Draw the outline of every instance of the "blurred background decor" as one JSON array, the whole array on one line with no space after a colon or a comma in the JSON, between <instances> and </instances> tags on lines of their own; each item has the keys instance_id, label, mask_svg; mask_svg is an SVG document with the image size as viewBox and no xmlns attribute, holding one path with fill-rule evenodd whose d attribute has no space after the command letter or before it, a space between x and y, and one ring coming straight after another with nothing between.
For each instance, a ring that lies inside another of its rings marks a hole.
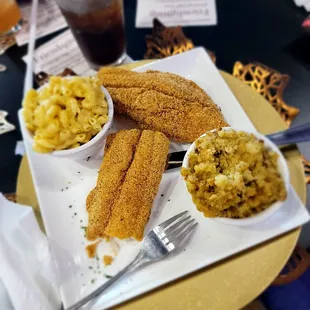
<instances>
[{"instance_id":1,"label":"blurred background decor","mask_svg":"<svg viewBox=\"0 0 310 310\"><path fill-rule=\"evenodd\" d=\"M146 40L147 50L144 56L145 59L156 59L168 57L177 54L187 51L193 48L194 46L193 42L185 36L183 32L182 27L165 27L156 17L153 21L153 25L152 34L146 36Z\"/></svg>"},{"instance_id":2,"label":"blurred background decor","mask_svg":"<svg viewBox=\"0 0 310 310\"><path fill-rule=\"evenodd\" d=\"M289 127L293 121L300 111L299 109L288 105L284 102L283 97L283 93L287 86L290 79L288 75L279 73L279 72L262 64L258 63L248 63L247 65L243 65L241 62L237 61L234 66L233 71L233 75L238 78L245 83L250 86L271 103L271 104L281 116Z\"/></svg>"},{"instance_id":3,"label":"blurred background decor","mask_svg":"<svg viewBox=\"0 0 310 310\"><path fill-rule=\"evenodd\" d=\"M284 285L292 282L298 279L310 266L310 254L303 248L298 245L297 245L294 250L286 265L277 278L273 281L272 285Z\"/></svg>"},{"instance_id":4,"label":"blurred background decor","mask_svg":"<svg viewBox=\"0 0 310 310\"><path fill-rule=\"evenodd\" d=\"M152 33L146 36L145 40L146 42L147 50L144 56L145 59L159 59L171 56L182 53L186 51L190 50L195 47L193 43L190 39L186 37L181 26L173 27L165 27L156 17L153 21L153 26ZM212 51L206 50L215 64L216 59L215 55Z\"/></svg>"},{"instance_id":5,"label":"blurred background decor","mask_svg":"<svg viewBox=\"0 0 310 310\"><path fill-rule=\"evenodd\" d=\"M308 160L302 155L302 158L305 171L306 177L306 183L309 184L310 184L310 161Z\"/></svg>"}]
</instances>

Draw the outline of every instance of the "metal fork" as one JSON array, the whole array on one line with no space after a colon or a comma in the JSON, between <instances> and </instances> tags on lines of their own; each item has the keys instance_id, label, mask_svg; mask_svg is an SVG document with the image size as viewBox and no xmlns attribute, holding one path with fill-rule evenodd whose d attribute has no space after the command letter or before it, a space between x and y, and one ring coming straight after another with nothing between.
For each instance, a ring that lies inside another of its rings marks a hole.
<instances>
[{"instance_id":1,"label":"metal fork","mask_svg":"<svg viewBox=\"0 0 310 310\"><path fill-rule=\"evenodd\" d=\"M112 278L93 292L78 302L67 309L68 310L74 310L81 309L84 305L88 309L95 304L99 297L106 289L110 287L122 277L129 272L132 272L145 265L148 263L154 262L166 257L171 251L178 249L183 242L194 230L198 223L187 214L188 210L178 214L158 225L145 236L140 250L137 256L131 263Z\"/></svg>"}]
</instances>

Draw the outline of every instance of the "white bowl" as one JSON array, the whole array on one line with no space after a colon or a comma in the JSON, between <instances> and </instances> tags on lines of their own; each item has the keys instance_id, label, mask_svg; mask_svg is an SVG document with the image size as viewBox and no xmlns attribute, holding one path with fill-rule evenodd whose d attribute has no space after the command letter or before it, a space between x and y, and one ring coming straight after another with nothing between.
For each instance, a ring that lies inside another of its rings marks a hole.
<instances>
[{"instance_id":1,"label":"white bowl","mask_svg":"<svg viewBox=\"0 0 310 310\"><path fill-rule=\"evenodd\" d=\"M219 222L231 225L243 226L250 225L260 222L266 219L279 210L282 205L283 205L284 201L277 201L270 206L266 209L250 217L246 218L237 219L233 218L225 218L217 217L213 219ZM277 153L279 155L278 160L278 168L281 175L283 179L286 190L288 193L290 182L289 175L289 171L285 160L281 152L275 144L263 135L259 133L254 130L246 130L242 128L230 127L225 127L221 130L231 130L242 131L254 134L258 139L262 139L264 142L266 147ZM188 169L188 159L191 152L195 150L196 146L196 140L188 149L183 160L182 166ZM205 136L207 134L203 134L201 137Z\"/></svg>"},{"instance_id":2,"label":"white bowl","mask_svg":"<svg viewBox=\"0 0 310 310\"><path fill-rule=\"evenodd\" d=\"M101 86L101 88L105 96L107 102L108 108L108 123L104 124L100 132L99 132L88 142L76 148L56 151L47 154L57 157L77 159L81 159L89 157L99 152L103 148L108 131L111 125L113 118L114 112L114 108L112 99L109 93L105 87ZM21 115L20 118L23 123L25 129L24 132L25 136L31 141L31 144L33 144L33 134L26 128L23 117L22 112L23 108L19 111ZM38 89L38 91L45 87L46 87L47 83Z\"/></svg>"}]
</instances>

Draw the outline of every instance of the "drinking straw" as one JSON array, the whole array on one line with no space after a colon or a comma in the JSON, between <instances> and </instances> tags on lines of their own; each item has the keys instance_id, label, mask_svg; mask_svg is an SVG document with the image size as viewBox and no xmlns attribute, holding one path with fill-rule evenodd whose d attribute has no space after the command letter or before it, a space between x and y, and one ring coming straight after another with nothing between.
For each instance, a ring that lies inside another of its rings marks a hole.
<instances>
[{"instance_id":1,"label":"drinking straw","mask_svg":"<svg viewBox=\"0 0 310 310\"><path fill-rule=\"evenodd\" d=\"M32 4L30 22L29 38L27 56L27 62L26 73L24 83L24 95L25 95L27 91L33 87L33 57L35 45L36 37L37 12L38 10L38 0L32 0Z\"/></svg>"}]
</instances>

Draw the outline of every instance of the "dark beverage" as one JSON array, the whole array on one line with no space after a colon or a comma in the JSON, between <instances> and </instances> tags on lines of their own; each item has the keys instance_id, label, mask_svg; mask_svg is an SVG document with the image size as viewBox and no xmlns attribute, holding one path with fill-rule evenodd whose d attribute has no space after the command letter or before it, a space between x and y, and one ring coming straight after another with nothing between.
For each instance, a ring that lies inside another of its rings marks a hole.
<instances>
[{"instance_id":1,"label":"dark beverage","mask_svg":"<svg viewBox=\"0 0 310 310\"><path fill-rule=\"evenodd\" d=\"M80 12L75 9L68 9L68 6L63 6L61 0L58 1L61 10L68 23L75 38L84 56L93 68L98 69L100 66L117 64L121 63L125 56L125 43L124 22L122 1L118 0L111 0L107 1L101 0L94 1L84 0L84 8L82 8ZM87 1L91 2L93 6L89 4L90 8L85 5Z\"/></svg>"}]
</instances>

